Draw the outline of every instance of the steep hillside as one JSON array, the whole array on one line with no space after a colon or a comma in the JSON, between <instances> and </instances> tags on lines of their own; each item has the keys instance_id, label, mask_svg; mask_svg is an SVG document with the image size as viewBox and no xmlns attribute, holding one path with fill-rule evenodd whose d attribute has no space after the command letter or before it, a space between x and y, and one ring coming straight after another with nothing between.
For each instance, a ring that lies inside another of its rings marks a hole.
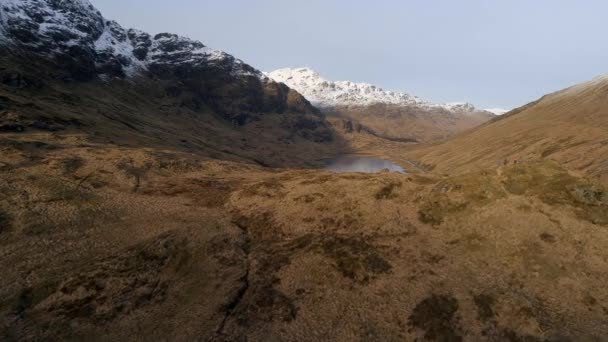
<instances>
[{"instance_id":1,"label":"steep hillside","mask_svg":"<svg viewBox=\"0 0 608 342\"><path fill-rule=\"evenodd\" d=\"M478 126L495 117L487 112L454 112L441 108L427 109L414 106L407 106L379 103L367 106L359 106L335 107L326 111L327 115L331 115L359 122L370 128L379 135L391 139L398 139L405 140L409 139L423 143L442 141L456 134Z\"/></svg>"},{"instance_id":2,"label":"steep hillside","mask_svg":"<svg viewBox=\"0 0 608 342\"><path fill-rule=\"evenodd\" d=\"M142 139L172 146L186 145L186 149L208 154L235 154L253 158L255 154L245 141L252 139L268 153L284 148L289 140L300 139L304 147L314 147L313 142L325 142L333 140L331 129L318 110L296 92L284 85L274 82L252 67L224 52L212 49L197 41L169 33L151 35L140 31L122 28L118 23L106 19L87 1L35 1L26 0L4 2L0 8L0 99L3 111L0 115L0 130L7 132L38 131L57 131L72 128L100 140L119 142ZM261 126L257 133L246 133L256 126Z\"/></svg>"},{"instance_id":3,"label":"steep hillside","mask_svg":"<svg viewBox=\"0 0 608 342\"><path fill-rule=\"evenodd\" d=\"M578 171L587 175L608 180L608 77L602 76L591 81L545 96L539 100L505 114L469 133L458 136L445 143L419 150L414 155L427 164L432 165L442 172L464 172L468 170L491 167L495 167L504 163L522 163L534 160L553 160L572 170Z\"/></svg>"},{"instance_id":4,"label":"steep hillside","mask_svg":"<svg viewBox=\"0 0 608 342\"><path fill-rule=\"evenodd\" d=\"M406 93L385 90L370 84L345 81L339 81L335 82L324 79L319 73L307 68L291 69L287 68L276 70L267 74L271 78L278 82L282 82L301 93L310 101L329 115L357 122L369 129L379 136L396 139L426 142L442 140L450 136L479 125L493 118L493 114L483 110L479 110L469 103L435 104Z\"/></svg>"}]
</instances>

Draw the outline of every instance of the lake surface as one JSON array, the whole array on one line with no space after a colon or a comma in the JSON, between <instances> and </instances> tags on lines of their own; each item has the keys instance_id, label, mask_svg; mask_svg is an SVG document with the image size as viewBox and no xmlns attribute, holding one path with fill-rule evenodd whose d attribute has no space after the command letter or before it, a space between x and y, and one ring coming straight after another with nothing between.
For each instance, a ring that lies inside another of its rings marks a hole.
<instances>
[{"instance_id":1,"label":"lake surface","mask_svg":"<svg viewBox=\"0 0 608 342\"><path fill-rule=\"evenodd\" d=\"M344 172L376 173L386 169L392 172L405 173L405 169L389 160L385 160L376 158L353 155L347 155L325 160L325 170L339 173Z\"/></svg>"}]
</instances>

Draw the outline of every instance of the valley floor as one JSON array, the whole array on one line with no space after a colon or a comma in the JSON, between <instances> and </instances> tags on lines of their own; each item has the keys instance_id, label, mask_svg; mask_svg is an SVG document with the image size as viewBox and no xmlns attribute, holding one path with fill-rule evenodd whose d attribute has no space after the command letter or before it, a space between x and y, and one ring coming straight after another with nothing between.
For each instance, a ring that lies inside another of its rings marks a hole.
<instances>
[{"instance_id":1,"label":"valley floor","mask_svg":"<svg viewBox=\"0 0 608 342\"><path fill-rule=\"evenodd\" d=\"M90 143L84 138L56 135L6 134L0 138L0 268L0 334L3 340L66 339L127 340L282 341L349 340L382 341L425 340L448 341L598 341L608 336L608 270L606 193L604 188L549 161L504 166L452 176L434 173L407 158L408 144L361 140L351 142L354 150L393 159L413 172L407 173L337 174L311 169L276 169L151 148L140 149Z\"/></svg>"}]
</instances>

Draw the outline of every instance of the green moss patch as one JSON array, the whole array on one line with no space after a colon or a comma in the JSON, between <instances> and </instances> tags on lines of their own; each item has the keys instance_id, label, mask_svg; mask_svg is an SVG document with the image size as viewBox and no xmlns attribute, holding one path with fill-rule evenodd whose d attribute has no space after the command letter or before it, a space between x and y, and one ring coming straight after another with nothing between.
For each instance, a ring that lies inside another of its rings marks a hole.
<instances>
[{"instance_id":1,"label":"green moss patch","mask_svg":"<svg viewBox=\"0 0 608 342\"><path fill-rule=\"evenodd\" d=\"M446 216L458 213L470 209L487 205L501 198L504 198L506 194L501 187L491 175L486 172L476 172L470 174L462 175L446 179L440 182L423 198L419 208L418 217L421 222L434 225L438 225L442 223Z\"/></svg>"},{"instance_id":2,"label":"green moss patch","mask_svg":"<svg viewBox=\"0 0 608 342\"><path fill-rule=\"evenodd\" d=\"M505 169L503 173L505 177L503 184L507 191L515 195L528 195L535 196L545 203L552 206L565 205L575 208L577 217L591 222L595 224L608 224L608 192L603 186L588 179L576 177L555 163L549 162L538 162L529 164L513 166Z\"/></svg>"}]
</instances>

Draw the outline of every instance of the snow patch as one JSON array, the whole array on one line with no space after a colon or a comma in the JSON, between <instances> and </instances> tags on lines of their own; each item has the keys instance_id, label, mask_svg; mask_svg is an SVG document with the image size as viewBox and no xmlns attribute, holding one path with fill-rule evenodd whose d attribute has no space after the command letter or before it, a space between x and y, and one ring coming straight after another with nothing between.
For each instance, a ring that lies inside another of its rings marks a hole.
<instances>
[{"instance_id":1,"label":"snow patch","mask_svg":"<svg viewBox=\"0 0 608 342\"><path fill-rule=\"evenodd\" d=\"M510 111L505 109L499 108L489 108L484 110L487 111L496 115L502 115Z\"/></svg>"},{"instance_id":2,"label":"snow patch","mask_svg":"<svg viewBox=\"0 0 608 342\"><path fill-rule=\"evenodd\" d=\"M366 83L357 83L349 81L331 81L324 78L317 72L309 68L283 68L265 74L276 81L284 83L302 94L313 104L320 107L351 106L367 106L375 104L387 104L423 107L429 109L444 109L449 111L466 113L476 111L475 107L468 103L435 104L404 92L388 91L374 85Z\"/></svg>"},{"instance_id":3,"label":"snow patch","mask_svg":"<svg viewBox=\"0 0 608 342\"><path fill-rule=\"evenodd\" d=\"M265 81L269 79L260 72L225 52L207 47L200 42L176 35L165 33L153 37L141 31L125 29L115 22L107 20L88 0L65 0L60 2L52 0L0 0L0 45L18 45L37 49L38 53L52 55L65 54L70 47L77 45L96 52L95 63L101 70L105 66L112 68L121 68L125 76L132 77L155 63L179 65L185 64L200 65L220 65L227 68L231 74L238 77L245 76L253 76ZM108 79L112 76L104 74L102 79ZM13 30L17 26L19 30Z\"/></svg>"}]
</instances>

